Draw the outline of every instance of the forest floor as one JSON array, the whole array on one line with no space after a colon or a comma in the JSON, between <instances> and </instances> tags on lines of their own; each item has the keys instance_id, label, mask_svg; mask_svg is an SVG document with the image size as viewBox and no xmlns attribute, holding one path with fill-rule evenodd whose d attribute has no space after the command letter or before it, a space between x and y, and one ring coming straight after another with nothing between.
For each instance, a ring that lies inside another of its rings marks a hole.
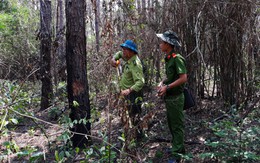
<instances>
[{"instance_id":1,"label":"forest floor","mask_svg":"<svg viewBox=\"0 0 260 163\"><path fill-rule=\"evenodd\" d=\"M154 95L150 95L145 99L147 103L152 103L152 105L143 109L142 116L151 115L146 119L145 130L145 136L142 140L135 144L134 143L126 153L131 157L116 162L147 162L162 163L166 162L170 157L166 149L171 147L171 136L168 129L166 118L166 110L163 101ZM37 120L31 120L31 118L25 118L23 122L12 130L8 132L7 137L1 137L0 144L6 141L14 141L20 150L23 149L28 149L33 147L44 154L43 162L55 162L55 150L64 144L56 138L65 131L57 124L57 121L51 120L47 111L43 112L36 112L35 116L44 121L49 122L48 124ZM208 129L207 124L222 115L221 110L223 109L220 101L216 101L202 100L199 108L194 108L185 111L185 143L186 153L191 157L181 162L192 162L196 163L203 162L215 162L203 160L198 155L208 150L204 144L205 140L209 138L212 133ZM121 149L119 137L123 130L123 126L120 122L117 109L110 110L111 128L109 132L109 124L107 121L107 103L106 98L98 100L102 104L100 109L101 113L101 116L96 122L92 123L92 127L93 145L98 145L102 144L102 140L108 138L102 138L101 133L106 134L110 133L111 138L110 143ZM2 158L2 162L29 162L29 157L18 157L17 153L4 158ZM80 154L72 160L67 162L79 162L85 158L84 154ZM6 148L0 145L0 151L6 150ZM88 162L100 162L92 158ZM118 153L117 158L119 155L123 158L124 153Z\"/></svg>"}]
</instances>

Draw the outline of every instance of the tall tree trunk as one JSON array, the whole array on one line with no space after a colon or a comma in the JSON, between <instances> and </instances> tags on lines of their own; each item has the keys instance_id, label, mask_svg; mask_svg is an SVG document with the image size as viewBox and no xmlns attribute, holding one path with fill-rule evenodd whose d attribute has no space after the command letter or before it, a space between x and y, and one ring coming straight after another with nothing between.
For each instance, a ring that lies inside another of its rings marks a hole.
<instances>
[{"instance_id":1,"label":"tall tree trunk","mask_svg":"<svg viewBox=\"0 0 260 163\"><path fill-rule=\"evenodd\" d=\"M96 41L96 50L98 54L99 52L100 47L99 44L99 24L100 8L100 0L95 0L93 4L94 5L95 19L95 25Z\"/></svg>"},{"instance_id":2,"label":"tall tree trunk","mask_svg":"<svg viewBox=\"0 0 260 163\"><path fill-rule=\"evenodd\" d=\"M51 50L52 46L51 33L51 23L52 19L51 12L51 1L49 0L41 0L40 2L41 10L40 14L41 26L40 35L41 43L40 47L41 63L41 75L42 89L41 106L40 110L43 110L49 107L50 105L53 94L52 86L51 65Z\"/></svg>"},{"instance_id":3,"label":"tall tree trunk","mask_svg":"<svg viewBox=\"0 0 260 163\"><path fill-rule=\"evenodd\" d=\"M147 20L146 15L146 2L147 4L146 0L142 0L142 13L141 11L142 15L141 20L144 20L142 21L146 22L146 18Z\"/></svg>"},{"instance_id":4,"label":"tall tree trunk","mask_svg":"<svg viewBox=\"0 0 260 163\"><path fill-rule=\"evenodd\" d=\"M224 100L230 104L234 104L237 103L243 94L243 93L240 87L241 82L240 79L239 74L241 71L241 65L243 65L243 53L241 52L243 40L243 30L242 28L245 23L247 18L241 11L242 5L238 3L234 5L230 4L223 8L223 12L226 17L222 17L220 22L225 23L226 26L223 27L223 24L219 24L221 30L219 40L221 42L219 47L220 51L220 72L220 76L222 88L222 93ZM243 11L246 12L246 11L243 5Z\"/></svg>"},{"instance_id":5,"label":"tall tree trunk","mask_svg":"<svg viewBox=\"0 0 260 163\"><path fill-rule=\"evenodd\" d=\"M58 81L64 81L66 76L66 68L65 49L65 43L64 34L65 30L64 21L64 4L62 0L58 0L57 8L56 27L56 38L55 42L56 48L56 52L54 58L56 55L57 62L58 63L54 65L57 69L56 75L56 80L55 84L57 84Z\"/></svg>"},{"instance_id":6,"label":"tall tree trunk","mask_svg":"<svg viewBox=\"0 0 260 163\"><path fill-rule=\"evenodd\" d=\"M258 57L254 59L254 55L258 52L256 50L260 43L258 42L257 44L257 39L256 35L257 31L256 32L257 27L255 25L256 15L253 15L253 8L254 7L250 6L251 15L250 16L251 20L249 21L248 36L249 34L248 50L247 52L248 56L247 56L248 58L247 73L246 73L248 76L245 82L245 84L248 83L247 87L246 91L245 89L248 98L252 96L255 92L254 91L254 87L253 83L255 75L254 70L255 72L258 71L259 73L259 67L255 67L257 66L253 62L259 60L259 55ZM260 62L255 62L259 64Z\"/></svg>"},{"instance_id":7,"label":"tall tree trunk","mask_svg":"<svg viewBox=\"0 0 260 163\"><path fill-rule=\"evenodd\" d=\"M69 106L71 110L70 118L73 121L77 120L79 122L80 119L85 119L87 123L78 123L74 125L71 131L76 132L71 138L74 147L83 147L88 144L90 139L86 139L85 135L90 133L91 125L88 120L90 119L90 104L88 90L89 90L88 85L87 75L86 46L85 23L86 3L84 0L76 1L72 1L66 0L66 21L67 19L66 28L67 26L66 35L66 50L67 72L67 82L68 96ZM80 132L82 134L76 134Z\"/></svg>"},{"instance_id":8,"label":"tall tree trunk","mask_svg":"<svg viewBox=\"0 0 260 163\"><path fill-rule=\"evenodd\" d=\"M52 63L53 67L54 81L55 88L57 89L57 87L60 76L61 75L65 74L65 69L62 69L63 65L65 62L65 45L63 33L64 23L63 4L62 0L58 0L56 10L56 36L53 45L54 45L53 50L53 59ZM55 91L57 91L56 89Z\"/></svg>"},{"instance_id":9,"label":"tall tree trunk","mask_svg":"<svg viewBox=\"0 0 260 163\"><path fill-rule=\"evenodd\" d=\"M186 58L186 64L187 68L188 78L189 87L191 87L193 91L193 94L196 95L198 94L198 90L201 91L199 88L202 86L198 85L197 84L199 79L200 73L198 64L193 64L199 62L198 56L197 56L195 51L196 43L196 34L194 30L196 25L196 14L187 14L190 13L193 11L196 11L197 5L192 3L187 3L186 6L187 4L186 10L182 9L183 10L182 14L178 14L186 18L186 23L180 28L184 29L183 32L184 41L185 41L182 46L186 48L186 55L185 53L181 54ZM182 7L186 5L182 4ZM178 19L177 20L181 19L181 17Z\"/></svg>"}]
</instances>

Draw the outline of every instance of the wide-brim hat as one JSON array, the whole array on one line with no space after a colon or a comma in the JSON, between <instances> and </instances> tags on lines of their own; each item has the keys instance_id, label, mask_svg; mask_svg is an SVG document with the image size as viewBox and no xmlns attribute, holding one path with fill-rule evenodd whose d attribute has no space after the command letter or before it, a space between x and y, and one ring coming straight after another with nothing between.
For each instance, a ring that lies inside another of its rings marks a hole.
<instances>
[{"instance_id":1,"label":"wide-brim hat","mask_svg":"<svg viewBox=\"0 0 260 163\"><path fill-rule=\"evenodd\" d=\"M181 45L178 37L176 33L170 30L167 31L163 33L156 34L157 36L158 37L164 41L168 43L177 47L181 47Z\"/></svg>"},{"instance_id":2,"label":"wide-brim hat","mask_svg":"<svg viewBox=\"0 0 260 163\"><path fill-rule=\"evenodd\" d=\"M133 51L137 54L138 54L138 49L136 44L131 40L126 40L123 44L119 45L123 48L123 47L126 48L127 48Z\"/></svg>"}]
</instances>

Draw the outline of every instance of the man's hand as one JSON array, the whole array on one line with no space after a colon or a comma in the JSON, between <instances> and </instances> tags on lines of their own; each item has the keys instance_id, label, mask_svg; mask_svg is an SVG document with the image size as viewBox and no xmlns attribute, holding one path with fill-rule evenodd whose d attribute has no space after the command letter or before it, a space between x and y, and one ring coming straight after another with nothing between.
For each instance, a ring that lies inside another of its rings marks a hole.
<instances>
[{"instance_id":1,"label":"man's hand","mask_svg":"<svg viewBox=\"0 0 260 163\"><path fill-rule=\"evenodd\" d=\"M161 86L159 87L158 85L157 90L157 95L160 96L164 96L165 95L167 90L167 86Z\"/></svg>"},{"instance_id":2,"label":"man's hand","mask_svg":"<svg viewBox=\"0 0 260 163\"><path fill-rule=\"evenodd\" d=\"M161 81L156 88L157 92L157 96L163 96L166 92L166 86L164 90L163 86L164 88L163 81Z\"/></svg>"},{"instance_id":3,"label":"man's hand","mask_svg":"<svg viewBox=\"0 0 260 163\"><path fill-rule=\"evenodd\" d=\"M121 94L122 96L126 96L130 94L131 93L131 89L125 89L127 90L122 90Z\"/></svg>"},{"instance_id":4,"label":"man's hand","mask_svg":"<svg viewBox=\"0 0 260 163\"><path fill-rule=\"evenodd\" d=\"M120 63L120 61L119 60L115 60L115 58L112 58L111 60L111 64L113 67L117 67Z\"/></svg>"}]
</instances>

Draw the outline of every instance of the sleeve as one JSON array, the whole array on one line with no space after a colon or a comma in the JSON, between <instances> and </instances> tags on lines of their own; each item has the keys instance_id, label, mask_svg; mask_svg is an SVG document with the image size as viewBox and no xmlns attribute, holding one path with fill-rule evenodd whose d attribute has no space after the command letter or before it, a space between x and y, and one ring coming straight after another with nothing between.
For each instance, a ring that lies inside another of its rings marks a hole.
<instances>
[{"instance_id":1,"label":"sleeve","mask_svg":"<svg viewBox=\"0 0 260 163\"><path fill-rule=\"evenodd\" d=\"M134 85L130 88L133 90L137 92L141 90L143 87L145 82L144 77L142 64L140 63L136 63L136 65L133 65L132 72L133 79L134 81Z\"/></svg>"},{"instance_id":2,"label":"sleeve","mask_svg":"<svg viewBox=\"0 0 260 163\"><path fill-rule=\"evenodd\" d=\"M187 72L187 71L184 59L180 58L182 57L177 57L175 61L176 66L176 70L177 74L186 74Z\"/></svg>"},{"instance_id":3,"label":"sleeve","mask_svg":"<svg viewBox=\"0 0 260 163\"><path fill-rule=\"evenodd\" d=\"M118 52L114 54L113 58L116 60L119 60L121 57L122 59L123 53L122 51L118 51Z\"/></svg>"}]
</instances>

